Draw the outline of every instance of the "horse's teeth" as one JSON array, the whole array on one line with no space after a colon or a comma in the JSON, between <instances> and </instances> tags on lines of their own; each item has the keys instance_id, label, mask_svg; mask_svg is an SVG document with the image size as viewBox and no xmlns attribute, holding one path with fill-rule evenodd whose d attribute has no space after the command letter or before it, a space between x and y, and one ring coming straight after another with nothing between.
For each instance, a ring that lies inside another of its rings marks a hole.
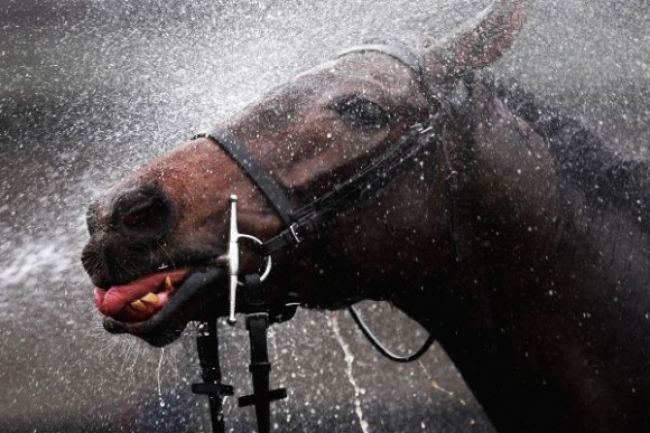
<instances>
[{"instance_id":1,"label":"horse's teeth","mask_svg":"<svg viewBox=\"0 0 650 433\"><path fill-rule=\"evenodd\" d=\"M151 292L148 293L139 299L141 301L152 304L156 304L158 300L158 296L155 294Z\"/></svg>"},{"instance_id":2,"label":"horse's teeth","mask_svg":"<svg viewBox=\"0 0 650 433\"><path fill-rule=\"evenodd\" d=\"M136 310L141 312L147 310L147 306L140 300L137 300L130 303L130 306Z\"/></svg>"},{"instance_id":3,"label":"horse's teeth","mask_svg":"<svg viewBox=\"0 0 650 433\"><path fill-rule=\"evenodd\" d=\"M165 284L167 289L174 290L174 286L173 285L170 277L168 275L165 279Z\"/></svg>"}]
</instances>

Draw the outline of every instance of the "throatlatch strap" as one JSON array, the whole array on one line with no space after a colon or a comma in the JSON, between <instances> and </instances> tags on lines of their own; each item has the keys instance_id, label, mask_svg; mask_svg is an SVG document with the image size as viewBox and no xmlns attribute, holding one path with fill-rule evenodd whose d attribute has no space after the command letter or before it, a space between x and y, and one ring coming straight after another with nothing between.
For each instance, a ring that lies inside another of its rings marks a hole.
<instances>
[{"instance_id":1,"label":"throatlatch strap","mask_svg":"<svg viewBox=\"0 0 650 433\"><path fill-rule=\"evenodd\" d=\"M291 205L286 192L270 175L262 166L259 162L239 140L233 135L227 131L221 128L216 127L206 132L195 135L193 139L203 137L212 139L215 143L228 153L231 158L242 168L244 172L253 182L258 189L262 192L283 222L285 226L289 226L291 222Z\"/></svg>"}]
</instances>

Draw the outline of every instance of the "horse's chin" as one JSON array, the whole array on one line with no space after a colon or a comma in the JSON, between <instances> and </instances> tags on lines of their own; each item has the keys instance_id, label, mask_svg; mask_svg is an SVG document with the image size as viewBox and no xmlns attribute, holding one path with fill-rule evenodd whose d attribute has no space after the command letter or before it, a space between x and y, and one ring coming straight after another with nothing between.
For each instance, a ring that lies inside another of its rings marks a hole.
<instances>
[{"instance_id":1,"label":"horse's chin","mask_svg":"<svg viewBox=\"0 0 650 433\"><path fill-rule=\"evenodd\" d=\"M131 334L145 341L152 346L157 347L163 347L173 342L181 336L185 328L189 322L175 321L165 325L158 324L153 318L146 321L135 323L123 322L109 317L105 317L102 322L104 329L113 334Z\"/></svg>"},{"instance_id":2,"label":"horse's chin","mask_svg":"<svg viewBox=\"0 0 650 433\"><path fill-rule=\"evenodd\" d=\"M95 298L98 307L104 315L103 326L109 332L117 334L131 334L144 340L152 346L162 347L176 340L182 333L190 321L214 319L223 314L220 310L218 301L228 275L223 269L216 267L197 269L179 269L167 272L165 271L145 276L123 286L112 287L106 290L96 289Z\"/></svg>"}]
</instances>

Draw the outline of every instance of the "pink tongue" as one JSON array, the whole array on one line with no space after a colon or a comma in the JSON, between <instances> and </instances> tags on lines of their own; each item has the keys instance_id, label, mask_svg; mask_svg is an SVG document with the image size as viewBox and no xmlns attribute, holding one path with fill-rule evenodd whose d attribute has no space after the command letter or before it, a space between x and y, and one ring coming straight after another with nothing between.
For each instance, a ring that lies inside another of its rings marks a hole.
<instances>
[{"instance_id":1,"label":"pink tongue","mask_svg":"<svg viewBox=\"0 0 650 433\"><path fill-rule=\"evenodd\" d=\"M179 269L177 270L157 273L146 276L136 280L126 285L114 286L106 290L99 288L95 288L94 293L95 304L102 314L108 316L112 316L118 313L128 304L140 298L150 292L156 292L168 275L174 285L180 283L188 273L188 269Z\"/></svg>"}]
</instances>

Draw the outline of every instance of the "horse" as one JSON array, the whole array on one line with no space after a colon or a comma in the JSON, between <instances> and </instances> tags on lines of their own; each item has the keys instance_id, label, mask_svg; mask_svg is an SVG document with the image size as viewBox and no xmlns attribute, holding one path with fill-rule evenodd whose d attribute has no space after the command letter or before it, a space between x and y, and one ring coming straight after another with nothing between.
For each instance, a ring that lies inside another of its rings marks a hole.
<instances>
[{"instance_id":1,"label":"horse","mask_svg":"<svg viewBox=\"0 0 650 433\"><path fill-rule=\"evenodd\" d=\"M368 199L336 212L335 218L317 236L303 241L298 250L284 250L273 255L273 270L264 286L264 297L278 300L289 286L303 307L335 310L365 299L389 301L428 330L448 354L499 432L581 432L646 431L650 428L650 279L648 163L622 159L578 122L562 115L513 82L497 81L486 69L507 50L524 24L527 10L521 0L497 0L448 36L415 53L390 45L365 45L301 73L229 119L221 127L238 140L283 189L294 207L308 203L367 167L419 124L433 133L437 144L404 162L404 168ZM286 228L282 217L255 183L214 137L200 136L143 166L91 203L86 217L90 238L82 253L82 262L95 287L95 301L110 332L128 332L161 346L176 338L189 320L224 313L223 301L208 293L175 302L185 295L178 287L194 267L220 263L227 242L230 195L238 195L240 231L270 240ZM243 254L241 267L256 270L259 258L253 249Z\"/></svg>"}]
</instances>

